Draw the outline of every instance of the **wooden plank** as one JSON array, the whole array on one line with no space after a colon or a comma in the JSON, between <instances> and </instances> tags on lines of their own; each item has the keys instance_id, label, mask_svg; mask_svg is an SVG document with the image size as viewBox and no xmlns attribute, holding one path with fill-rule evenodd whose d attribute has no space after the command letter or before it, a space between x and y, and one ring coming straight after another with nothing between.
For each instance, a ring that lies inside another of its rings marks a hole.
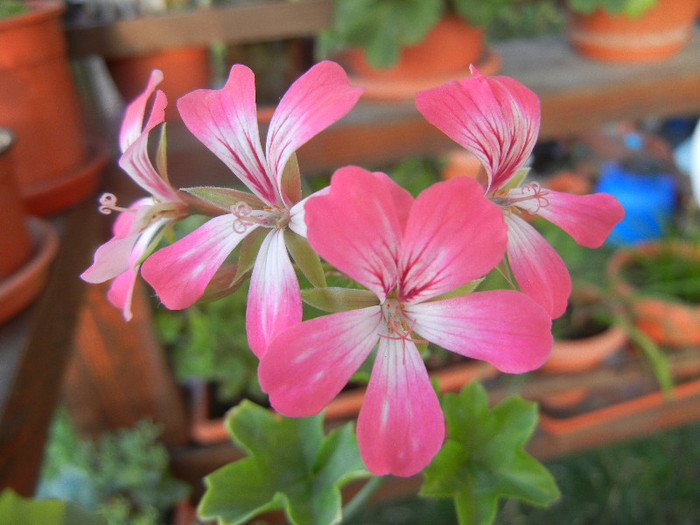
<instances>
[{"instance_id":1,"label":"wooden plank","mask_svg":"<svg viewBox=\"0 0 700 525\"><path fill-rule=\"evenodd\" d=\"M108 25L67 29L69 55L75 58L95 54L111 58L145 54L168 48L195 45L208 45L219 40L231 44L312 36L330 23L333 3L329 0L306 0L294 2L271 0L233 6L192 10L120 20Z\"/></svg>"},{"instance_id":2,"label":"wooden plank","mask_svg":"<svg viewBox=\"0 0 700 525\"><path fill-rule=\"evenodd\" d=\"M76 277L89 263L94 237L95 221L90 220L95 211L93 202L83 202L69 213L64 235L48 283L39 301L34 307L32 325L29 332L0 416L0 490L10 486L23 496L32 496L42 461L47 431L57 404L64 373L71 354L74 322L86 286Z\"/></svg>"}]
</instances>

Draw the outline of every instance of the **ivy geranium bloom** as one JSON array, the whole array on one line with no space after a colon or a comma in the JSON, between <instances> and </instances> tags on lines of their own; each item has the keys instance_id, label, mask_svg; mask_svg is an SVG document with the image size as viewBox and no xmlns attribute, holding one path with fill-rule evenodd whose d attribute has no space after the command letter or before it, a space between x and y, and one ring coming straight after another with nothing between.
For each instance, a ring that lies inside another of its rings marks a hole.
<instances>
[{"instance_id":1,"label":"ivy geranium bloom","mask_svg":"<svg viewBox=\"0 0 700 525\"><path fill-rule=\"evenodd\" d=\"M108 213L115 210L120 212L113 226L113 237L95 251L93 264L80 275L82 279L91 283L98 283L113 279L107 295L110 302L121 310L126 321L132 318L131 307L132 295L142 258L150 251L159 234L165 226L186 215L187 206L178 193L168 182L166 174L162 174L153 166L148 153L148 138L151 131L164 122L164 111L167 104L166 95L155 87L162 81L163 75L158 69L151 73L146 89L127 107L119 136L121 155L118 164L137 184L152 196L135 201L128 209L116 207L116 196L105 193L100 199L101 211ZM144 123L147 105L153 95L153 101L149 116Z\"/></svg>"},{"instance_id":2,"label":"ivy geranium bloom","mask_svg":"<svg viewBox=\"0 0 700 525\"><path fill-rule=\"evenodd\" d=\"M415 342L428 340L461 355L487 361L503 372L518 373L538 368L548 357L552 343L550 318L542 308L524 294L511 290L488 291L447 298L442 296L486 274L501 260L506 244L506 230L500 209L484 198L482 189L473 179L461 178L439 183L422 192L416 200L385 175L347 166L334 173L328 192L310 197L305 205L309 244L328 262L368 289L369 305L355 310L343 311L305 321L282 332L271 342L259 365L259 380L273 407L284 415L298 417L317 414L338 394L378 342L378 350L357 425L358 442L364 462L373 473L410 476L423 469L442 445L444 434L444 416Z\"/></svg>"},{"instance_id":3,"label":"ivy geranium bloom","mask_svg":"<svg viewBox=\"0 0 700 525\"><path fill-rule=\"evenodd\" d=\"M485 195L502 208L508 228L507 258L512 272L521 290L531 296L556 318L564 313L571 290L571 280L563 260L538 232L521 217L521 212L538 215L562 228L582 246L596 248L602 244L612 229L624 217L624 209L612 195L602 193L580 196L545 189L535 182L521 185L528 170L523 168L535 145L540 125L540 106L538 96L514 79L504 76L486 77L471 67L473 77L451 82L416 93L416 106L427 120L478 158L486 172Z\"/></svg>"},{"instance_id":4,"label":"ivy geranium bloom","mask_svg":"<svg viewBox=\"0 0 700 525\"><path fill-rule=\"evenodd\" d=\"M285 245L284 231L288 228L304 237L303 206L299 184L288 184L284 175L285 167L295 151L315 135L345 115L356 103L363 90L350 85L343 69L334 62L324 61L313 67L293 83L280 102L271 119L264 153L261 145L257 120L253 71L242 65L233 65L226 85L220 90L197 90L178 99L178 109L184 122L191 132L227 165L253 194L240 193L241 199L231 206L229 212L216 216L188 235L151 255L143 265L142 274L168 309L182 309L191 305L201 297L207 285L228 256L245 237L260 229L267 230L253 267L248 298L246 321L249 344L255 355L262 355L272 335L278 331L301 321L302 310L299 285Z\"/></svg>"}]
</instances>

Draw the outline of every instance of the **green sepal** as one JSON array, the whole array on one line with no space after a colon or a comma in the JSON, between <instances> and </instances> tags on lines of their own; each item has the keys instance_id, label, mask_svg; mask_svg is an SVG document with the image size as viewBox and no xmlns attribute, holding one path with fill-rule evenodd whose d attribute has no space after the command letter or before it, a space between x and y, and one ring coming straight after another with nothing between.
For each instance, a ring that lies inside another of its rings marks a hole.
<instances>
[{"instance_id":1,"label":"green sepal","mask_svg":"<svg viewBox=\"0 0 700 525\"><path fill-rule=\"evenodd\" d=\"M158 146L156 153L156 170L162 179L169 184L169 180L167 168L167 148L166 127L166 123L163 123L159 139Z\"/></svg>"},{"instance_id":2,"label":"green sepal","mask_svg":"<svg viewBox=\"0 0 700 525\"><path fill-rule=\"evenodd\" d=\"M19 496L13 490L8 488L0 492L0 522L17 525L71 525L75 524L92 525L107 525L106 520L93 514L76 504L55 499L32 499Z\"/></svg>"},{"instance_id":3,"label":"green sepal","mask_svg":"<svg viewBox=\"0 0 700 525\"><path fill-rule=\"evenodd\" d=\"M282 418L266 409L246 400L232 410L227 420L227 427L233 440L247 453L247 457L225 465L205 478L206 491L199 504L198 515L204 519L216 519L219 524L226 525L244 523L262 512L283 509L289 521L296 525L335 524L342 520L341 487L350 482L370 475L361 461L352 424L348 423L324 436L322 415L304 418Z\"/></svg>"},{"instance_id":4,"label":"green sepal","mask_svg":"<svg viewBox=\"0 0 700 525\"><path fill-rule=\"evenodd\" d=\"M238 270L234 279L238 279L251 271L253 267L262 243L269 230L264 228L256 228L247 235L242 242L241 245L238 261Z\"/></svg>"},{"instance_id":5,"label":"green sepal","mask_svg":"<svg viewBox=\"0 0 700 525\"><path fill-rule=\"evenodd\" d=\"M368 290L342 288L336 287L305 289L301 291L302 300L306 303L313 307L326 312L339 312L379 305L379 301L376 295Z\"/></svg>"},{"instance_id":6,"label":"green sepal","mask_svg":"<svg viewBox=\"0 0 700 525\"><path fill-rule=\"evenodd\" d=\"M520 169L504 184L503 189L508 190L516 188L520 186L524 181L530 171L530 167L525 167Z\"/></svg>"},{"instance_id":7,"label":"green sepal","mask_svg":"<svg viewBox=\"0 0 700 525\"><path fill-rule=\"evenodd\" d=\"M197 198L226 212L229 212L231 207L239 202L244 202L252 208L259 209L264 208L264 203L257 197L251 194L230 188L210 186L200 186L198 187L182 188L183 191Z\"/></svg>"},{"instance_id":8,"label":"green sepal","mask_svg":"<svg viewBox=\"0 0 700 525\"><path fill-rule=\"evenodd\" d=\"M251 272L239 272L238 265L230 263L224 263L216 272L207 285L203 294L196 302L200 304L218 300L231 294L238 290L249 276Z\"/></svg>"},{"instance_id":9,"label":"green sepal","mask_svg":"<svg viewBox=\"0 0 700 525\"><path fill-rule=\"evenodd\" d=\"M285 243L297 266L303 273L312 285L316 287L326 287L326 280L324 270L319 256L313 249L305 238L297 234L287 227L284 231Z\"/></svg>"},{"instance_id":10,"label":"green sepal","mask_svg":"<svg viewBox=\"0 0 700 525\"><path fill-rule=\"evenodd\" d=\"M472 292L483 282L484 278L480 278L469 282L451 291L434 298L433 301L442 300L450 298L463 296L468 294Z\"/></svg>"},{"instance_id":11,"label":"green sepal","mask_svg":"<svg viewBox=\"0 0 700 525\"><path fill-rule=\"evenodd\" d=\"M297 157L296 153L292 153L284 168L281 179L281 190L291 203L298 203L301 199L301 180Z\"/></svg>"},{"instance_id":12,"label":"green sepal","mask_svg":"<svg viewBox=\"0 0 700 525\"><path fill-rule=\"evenodd\" d=\"M554 478L544 466L526 452L523 448L534 432L537 422L537 405L533 402L526 401L517 396L507 398L492 409L488 405L488 397L484 388L476 382L471 382L457 394L443 394L442 401L448 435L447 441L428 467L423 471L424 482L420 490L421 496L438 497L450 497L454 499L460 524L491 524L495 519L499 499L505 497L517 498L538 506L546 506L559 498L560 494Z\"/></svg>"}]
</instances>

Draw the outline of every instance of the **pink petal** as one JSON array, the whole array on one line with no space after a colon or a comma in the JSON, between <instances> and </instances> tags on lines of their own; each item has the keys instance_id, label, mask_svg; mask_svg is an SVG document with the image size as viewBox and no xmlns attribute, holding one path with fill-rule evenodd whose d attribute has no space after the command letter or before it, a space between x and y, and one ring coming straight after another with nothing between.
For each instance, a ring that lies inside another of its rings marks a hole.
<instances>
[{"instance_id":1,"label":"pink petal","mask_svg":"<svg viewBox=\"0 0 700 525\"><path fill-rule=\"evenodd\" d=\"M279 334L271 343L262 357L257 371L262 389L269 394L270 402L278 412L291 417L302 417L317 414L340 392L377 343L379 328L382 322L380 306L366 308L327 315L298 324Z\"/></svg>"},{"instance_id":2,"label":"pink petal","mask_svg":"<svg viewBox=\"0 0 700 525\"><path fill-rule=\"evenodd\" d=\"M572 285L569 273L561 258L547 241L530 225L522 219L516 216L506 215L506 222L508 226L508 245L507 250L508 260L514 276L521 290L542 306L554 318L561 316L565 312Z\"/></svg>"},{"instance_id":3,"label":"pink petal","mask_svg":"<svg viewBox=\"0 0 700 525\"><path fill-rule=\"evenodd\" d=\"M141 232L135 232L123 238L114 237L99 247L95 252L93 260L93 264L80 275L81 279L90 283L100 283L114 278L126 271L129 267L129 263L130 255Z\"/></svg>"},{"instance_id":4,"label":"pink petal","mask_svg":"<svg viewBox=\"0 0 700 525\"><path fill-rule=\"evenodd\" d=\"M284 167L292 153L314 136L348 113L355 104L364 90L350 85L346 74L342 67L332 61L322 61L311 68L291 85L273 114L267 136L266 148L270 170L274 174L277 186L281 187L281 178Z\"/></svg>"},{"instance_id":5,"label":"pink petal","mask_svg":"<svg viewBox=\"0 0 700 525\"><path fill-rule=\"evenodd\" d=\"M397 263L402 231L394 193L391 189L394 184L385 174L372 173L357 167L349 166L337 170L332 176L330 189L327 193L309 198L305 207L308 240L313 248L331 264L376 294L382 302L397 281Z\"/></svg>"},{"instance_id":6,"label":"pink petal","mask_svg":"<svg viewBox=\"0 0 700 525\"><path fill-rule=\"evenodd\" d=\"M404 236L400 262L401 281L400 286L401 300L407 302L418 302L452 290L486 274L502 259L506 246L506 228L501 209L484 197L482 187L473 179L466 177L458 177L447 181L435 184L421 193L411 209Z\"/></svg>"},{"instance_id":7,"label":"pink petal","mask_svg":"<svg viewBox=\"0 0 700 525\"><path fill-rule=\"evenodd\" d=\"M257 256L251 277L246 314L246 327L249 346L256 356L261 357L274 336L289 327L302 322L302 308L299 284L284 243L283 230L276 229L268 234L263 241Z\"/></svg>"},{"instance_id":8,"label":"pink petal","mask_svg":"<svg viewBox=\"0 0 700 525\"><path fill-rule=\"evenodd\" d=\"M127 106L119 135L120 148L123 153L142 133L144 125L144 120L146 105L157 85L163 80L163 73L159 70L153 70L150 75L146 89ZM152 111L151 118L160 118L161 123L165 118L159 112L158 106Z\"/></svg>"},{"instance_id":9,"label":"pink petal","mask_svg":"<svg viewBox=\"0 0 700 525\"><path fill-rule=\"evenodd\" d=\"M148 257L142 265L141 272L143 277L154 289L165 306L170 309L182 309L190 306L200 298L213 275L240 241L257 226L251 226L241 234L234 230L234 223L236 219L231 213L212 218L200 227L176 242L157 251Z\"/></svg>"},{"instance_id":10,"label":"pink petal","mask_svg":"<svg viewBox=\"0 0 700 525\"><path fill-rule=\"evenodd\" d=\"M141 135L135 138L119 159L119 166L131 177L133 181L150 194L162 201L169 202L177 202L180 200L174 189L166 182L161 177L152 164L148 151L149 127ZM156 95L163 95L160 91Z\"/></svg>"},{"instance_id":11,"label":"pink petal","mask_svg":"<svg viewBox=\"0 0 700 525\"><path fill-rule=\"evenodd\" d=\"M257 121L254 74L250 69L243 65L236 64L231 69L229 77L224 87L219 90L202 89L191 92L178 99L177 106L183 121L191 132L231 169L231 170L251 191L268 204L273 204L278 201L274 179L268 173L267 165L261 146Z\"/></svg>"},{"instance_id":12,"label":"pink petal","mask_svg":"<svg viewBox=\"0 0 700 525\"><path fill-rule=\"evenodd\" d=\"M368 469L377 475L390 474L407 477L418 473L429 463L442 446L445 432L444 420L437 396L429 379L425 366L413 342L381 338L371 377L357 423L357 433L358 443L363 460Z\"/></svg>"},{"instance_id":13,"label":"pink petal","mask_svg":"<svg viewBox=\"0 0 700 525\"><path fill-rule=\"evenodd\" d=\"M614 196L606 193L599 193L588 195L575 195L546 189L546 205L538 207L536 202L530 200L520 202L518 206L538 215L557 225L572 236L578 244L591 248L596 248L601 246L614 226L623 219L625 212L623 207Z\"/></svg>"},{"instance_id":14,"label":"pink petal","mask_svg":"<svg viewBox=\"0 0 700 525\"><path fill-rule=\"evenodd\" d=\"M489 176L490 187L499 188L524 165L535 145L540 125L540 107L538 97L523 85L511 78L502 76L485 77L472 67L473 77L447 83L437 87L418 92L416 96L416 107L429 122L477 157L485 168Z\"/></svg>"},{"instance_id":15,"label":"pink petal","mask_svg":"<svg viewBox=\"0 0 700 525\"><path fill-rule=\"evenodd\" d=\"M138 267L136 268L130 268L115 278L110 287L107 293L107 297L110 303L121 310L124 320L128 322L133 318L131 307L134 288L138 274Z\"/></svg>"},{"instance_id":16,"label":"pink petal","mask_svg":"<svg viewBox=\"0 0 700 525\"><path fill-rule=\"evenodd\" d=\"M414 330L421 336L449 350L471 358L487 361L503 372L512 373L523 373L540 367L548 357L552 349L551 320L547 312L525 294L510 289L474 293L464 296L407 306L406 314L415 321Z\"/></svg>"}]
</instances>

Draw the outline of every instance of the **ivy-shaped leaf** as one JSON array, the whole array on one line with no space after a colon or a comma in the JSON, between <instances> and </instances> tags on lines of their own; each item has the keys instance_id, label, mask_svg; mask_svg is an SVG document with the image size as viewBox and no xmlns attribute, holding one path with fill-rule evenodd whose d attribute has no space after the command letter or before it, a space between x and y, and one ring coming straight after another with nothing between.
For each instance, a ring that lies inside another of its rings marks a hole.
<instances>
[{"instance_id":1,"label":"ivy-shaped leaf","mask_svg":"<svg viewBox=\"0 0 700 525\"><path fill-rule=\"evenodd\" d=\"M207 489L198 507L198 515L204 519L218 519L218 523L227 525L242 523L263 512L284 509L290 522L298 525L340 523L342 516L341 487L351 481L369 476L360 457L352 424L348 423L324 436L322 415L304 418L283 418L249 401L244 401L233 409L227 421L229 431L234 441L248 453L248 457L231 463L217 470L205 478Z\"/></svg>"},{"instance_id":2,"label":"ivy-shaped leaf","mask_svg":"<svg viewBox=\"0 0 700 525\"><path fill-rule=\"evenodd\" d=\"M537 405L514 395L489 410L487 392L480 384L473 382L465 386L459 394L444 394L442 401L448 432L448 440L429 466L423 471L424 482L419 493L424 496L454 498L460 524L493 524L497 511L499 498L506 497L518 498L534 505L545 506L559 498L559 491L553 478L547 469L523 449L534 431L537 423Z\"/></svg>"},{"instance_id":3,"label":"ivy-shaped leaf","mask_svg":"<svg viewBox=\"0 0 700 525\"><path fill-rule=\"evenodd\" d=\"M73 524L96 525L106 525L106 521L84 509L76 504L55 499L46 499L42 500L23 498L10 489L6 489L0 493L0 522L17 525L69 525Z\"/></svg>"}]
</instances>

